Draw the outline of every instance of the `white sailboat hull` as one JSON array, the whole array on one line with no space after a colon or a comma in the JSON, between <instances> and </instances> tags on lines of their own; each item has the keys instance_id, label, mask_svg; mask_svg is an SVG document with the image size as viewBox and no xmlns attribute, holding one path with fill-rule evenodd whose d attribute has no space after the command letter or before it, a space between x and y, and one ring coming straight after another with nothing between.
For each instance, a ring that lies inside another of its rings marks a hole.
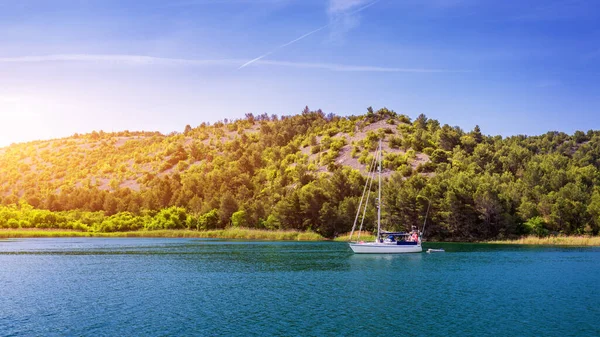
<instances>
[{"instance_id":1,"label":"white sailboat hull","mask_svg":"<svg viewBox=\"0 0 600 337\"><path fill-rule=\"evenodd\" d=\"M380 243L368 242L366 243L349 243L350 248L352 249L354 253L361 254L387 254L410 253L418 253L422 252L422 247L420 243L416 245L403 245Z\"/></svg>"}]
</instances>

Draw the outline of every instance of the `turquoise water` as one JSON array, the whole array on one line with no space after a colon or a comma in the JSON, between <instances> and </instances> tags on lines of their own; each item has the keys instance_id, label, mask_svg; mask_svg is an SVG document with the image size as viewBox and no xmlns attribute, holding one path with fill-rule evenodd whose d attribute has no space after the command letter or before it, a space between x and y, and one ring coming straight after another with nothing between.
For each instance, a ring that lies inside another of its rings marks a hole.
<instances>
[{"instance_id":1,"label":"turquoise water","mask_svg":"<svg viewBox=\"0 0 600 337\"><path fill-rule=\"evenodd\" d=\"M93 336L262 335L293 336L377 336L392 335L415 336L600 336L600 248L560 248L451 244L434 244L429 247L446 247L447 253L396 255L353 255L344 243L246 242L190 239L112 239L88 238L0 241L0 336L43 335Z\"/></svg>"}]
</instances>

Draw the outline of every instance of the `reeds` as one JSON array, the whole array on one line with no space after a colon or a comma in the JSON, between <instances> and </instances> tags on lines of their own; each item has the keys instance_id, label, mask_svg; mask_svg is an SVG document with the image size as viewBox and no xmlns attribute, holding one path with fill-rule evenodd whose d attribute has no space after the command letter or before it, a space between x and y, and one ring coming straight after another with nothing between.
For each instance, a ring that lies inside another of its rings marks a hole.
<instances>
[{"instance_id":1,"label":"reeds","mask_svg":"<svg viewBox=\"0 0 600 337\"><path fill-rule=\"evenodd\" d=\"M45 230L33 230L13 229L11 230L0 230L0 237L5 239L10 238L33 238L56 237L88 237L95 236L96 233L89 232L73 231L67 231ZM110 233L101 233L104 234L112 234Z\"/></svg>"},{"instance_id":2,"label":"reeds","mask_svg":"<svg viewBox=\"0 0 600 337\"><path fill-rule=\"evenodd\" d=\"M114 232L110 233L71 231L41 230L0 230L0 238L41 238L64 237L149 237L172 238L212 238L235 239L260 240L285 241L318 241L325 240L322 236L314 232L286 231L279 231L263 230L244 228L228 228L221 230L198 231L188 230L163 230L149 231L145 230L126 232Z\"/></svg>"},{"instance_id":3,"label":"reeds","mask_svg":"<svg viewBox=\"0 0 600 337\"><path fill-rule=\"evenodd\" d=\"M374 236L371 232L363 231L359 232L357 231L358 232L354 232L352 239L354 241L358 240L367 242L374 241L375 241L375 234ZM334 241L343 241L341 242L349 241L350 237L350 233L344 233L335 238ZM360 238L359 239L359 235L360 233Z\"/></svg>"},{"instance_id":4,"label":"reeds","mask_svg":"<svg viewBox=\"0 0 600 337\"><path fill-rule=\"evenodd\" d=\"M600 236L553 236L543 237L531 236L527 236L514 240L502 240L490 241L487 243L500 244L512 244L535 245L544 245L567 246L600 246Z\"/></svg>"}]
</instances>

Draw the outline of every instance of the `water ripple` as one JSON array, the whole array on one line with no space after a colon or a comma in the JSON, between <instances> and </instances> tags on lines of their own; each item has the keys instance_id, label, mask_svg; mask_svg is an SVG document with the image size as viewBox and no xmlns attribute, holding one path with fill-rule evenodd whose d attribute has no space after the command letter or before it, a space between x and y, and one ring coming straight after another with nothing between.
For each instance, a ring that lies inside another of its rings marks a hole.
<instances>
[{"instance_id":1,"label":"water ripple","mask_svg":"<svg viewBox=\"0 0 600 337\"><path fill-rule=\"evenodd\" d=\"M600 294L596 289L600 276L600 249L535 248L448 244L444 254L374 255L352 255L345 244L328 242L311 243L293 242L250 242L186 239L31 239L0 242L0 336L42 335L47 336L121 336L136 335L159 336L197 335L258 336L362 336L366 335L447 336L515 335L520 336L599 336Z\"/></svg>"}]
</instances>

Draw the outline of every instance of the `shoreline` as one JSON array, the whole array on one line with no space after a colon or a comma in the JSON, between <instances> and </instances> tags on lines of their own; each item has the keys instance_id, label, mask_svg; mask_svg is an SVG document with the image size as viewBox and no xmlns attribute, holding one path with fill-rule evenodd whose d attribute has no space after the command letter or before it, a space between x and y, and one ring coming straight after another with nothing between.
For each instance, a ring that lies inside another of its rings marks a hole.
<instances>
[{"instance_id":1,"label":"shoreline","mask_svg":"<svg viewBox=\"0 0 600 337\"><path fill-rule=\"evenodd\" d=\"M504 240L497 240L483 241L478 243L496 244L499 245L505 244L506 245L533 245L556 246L574 246L587 247L600 246L600 236L550 236L546 237L526 236L518 239Z\"/></svg>"},{"instance_id":2,"label":"shoreline","mask_svg":"<svg viewBox=\"0 0 600 337\"><path fill-rule=\"evenodd\" d=\"M149 231L145 230L121 232L91 232L55 229L41 229L24 228L20 229L0 229L0 241L16 238L58 238L81 237L116 238L199 238L234 239L264 241L324 241L347 242L350 235L342 235L331 240L313 232L308 232L273 230L265 230L242 228L231 228L216 230L201 231L187 230L161 230ZM431 243L452 243L506 245L534 245L545 246L600 247L600 236L551 236L545 237L528 236L515 239L480 241L431 241ZM365 241L372 241L375 237L367 233L362 233L361 238ZM430 243L425 240L425 244Z\"/></svg>"},{"instance_id":3,"label":"shoreline","mask_svg":"<svg viewBox=\"0 0 600 337\"><path fill-rule=\"evenodd\" d=\"M77 237L122 238L204 238L231 239L265 240L280 241L326 241L327 239L316 233L312 232L286 231L278 231L260 230L240 228L230 228L228 229L204 231L184 230L168 230L116 232L90 232L66 230L50 230L18 229L0 230L0 239L23 238L58 238Z\"/></svg>"},{"instance_id":4,"label":"shoreline","mask_svg":"<svg viewBox=\"0 0 600 337\"><path fill-rule=\"evenodd\" d=\"M600 247L600 236L586 236L580 235L578 236L550 236L544 237L530 236L526 236L515 239L498 240L478 241L426 241L422 242L425 244L432 243L452 243L475 244L511 245L527 245L550 246L592 247ZM361 240L366 242L374 240L375 236L367 232L361 232ZM349 234L344 234L332 240L334 241L343 242L349 240Z\"/></svg>"}]
</instances>

